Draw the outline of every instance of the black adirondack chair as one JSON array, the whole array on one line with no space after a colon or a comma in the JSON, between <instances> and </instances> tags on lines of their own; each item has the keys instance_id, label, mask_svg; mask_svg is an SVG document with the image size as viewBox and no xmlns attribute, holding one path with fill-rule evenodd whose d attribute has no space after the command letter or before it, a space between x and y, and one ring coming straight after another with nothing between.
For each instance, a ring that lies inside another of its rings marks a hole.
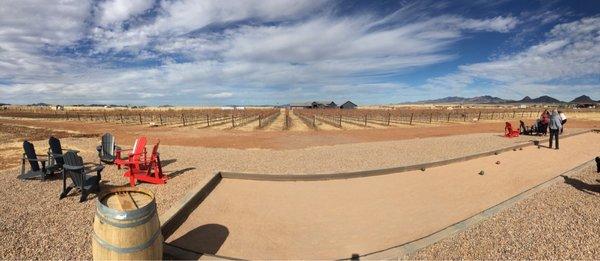
<instances>
[{"instance_id":1,"label":"black adirondack chair","mask_svg":"<svg viewBox=\"0 0 600 261\"><path fill-rule=\"evenodd\" d=\"M23 179L31 179L38 178L44 179L48 173L46 166L47 159L37 157L46 157L43 155L37 155L33 144L27 141L23 141L23 146L24 152L22 158L22 162L20 175L16 178ZM25 162L28 161L30 165L30 170L25 173Z\"/></svg>"},{"instance_id":2,"label":"black adirondack chair","mask_svg":"<svg viewBox=\"0 0 600 261\"><path fill-rule=\"evenodd\" d=\"M96 168L85 170L82 158L75 153L77 152L69 150L63 157L64 162L62 175L63 183L63 191L60 196L60 199L65 198L73 188L77 189L81 192L80 202L87 200L87 196L92 192L99 192L100 187L101 173L104 167L103 165L97 165ZM66 182L69 176L73 183L67 187ZM92 175L90 174L96 171L96 175Z\"/></svg>"},{"instance_id":3,"label":"black adirondack chair","mask_svg":"<svg viewBox=\"0 0 600 261\"><path fill-rule=\"evenodd\" d=\"M49 148L48 152L49 158L48 171L49 173L53 173L61 171L64 163L63 156L63 149L61 143L59 139L54 137L50 137L49 142ZM77 150L70 149L70 150L75 152L76 153L80 152Z\"/></svg>"},{"instance_id":4,"label":"black adirondack chair","mask_svg":"<svg viewBox=\"0 0 600 261\"><path fill-rule=\"evenodd\" d=\"M103 162L109 164L110 164L114 163L116 151L117 150L121 148L115 145L115 139L113 135L109 133L105 133L102 137L101 145L97 146L98 156L101 164Z\"/></svg>"},{"instance_id":5,"label":"black adirondack chair","mask_svg":"<svg viewBox=\"0 0 600 261\"><path fill-rule=\"evenodd\" d=\"M63 155L63 151L60 140L54 137L50 137L49 140L49 147L48 151L49 159L48 167L47 168L49 173L53 173L62 170L63 164L64 164Z\"/></svg>"}]
</instances>

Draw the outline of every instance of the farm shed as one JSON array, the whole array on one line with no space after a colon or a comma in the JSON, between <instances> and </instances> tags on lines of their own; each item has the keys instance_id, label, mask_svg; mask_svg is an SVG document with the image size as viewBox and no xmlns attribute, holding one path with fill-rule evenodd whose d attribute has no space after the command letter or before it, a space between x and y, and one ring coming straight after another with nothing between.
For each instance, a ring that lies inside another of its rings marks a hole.
<instances>
[{"instance_id":1,"label":"farm shed","mask_svg":"<svg viewBox=\"0 0 600 261\"><path fill-rule=\"evenodd\" d=\"M337 108L337 104L335 102L331 101L314 101L310 102L296 103L292 103L288 106L292 109L295 108Z\"/></svg>"},{"instance_id":2,"label":"farm shed","mask_svg":"<svg viewBox=\"0 0 600 261\"><path fill-rule=\"evenodd\" d=\"M354 109L358 107L356 104L350 101L347 101L339 107L342 109Z\"/></svg>"}]
</instances>

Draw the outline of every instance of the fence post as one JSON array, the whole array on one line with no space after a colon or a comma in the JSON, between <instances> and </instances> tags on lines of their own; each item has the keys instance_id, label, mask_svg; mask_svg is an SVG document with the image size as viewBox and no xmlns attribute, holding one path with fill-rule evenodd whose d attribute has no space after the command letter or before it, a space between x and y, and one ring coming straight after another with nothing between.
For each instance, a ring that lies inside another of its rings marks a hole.
<instances>
[{"instance_id":1,"label":"fence post","mask_svg":"<svg viewBox=\"0 0 600 261\"><path fill-rule=\"evenodd\" d=\"M388 113L387 117L388 115L387 120L387 126L390 126L391 118L391 112L388 111Z\"/></svg>"},{"instance_id":2,"label":"fence post","mask_svg":"<svg viewBox=\"0 0 600 261\"><path fill-rule=\"evenodd\" d=\"M211 118L210 120L210 115L208 114L206 115L207 123L207 127L210 127L210 122Z\"/></svg>"},{"instance_id":3,"label":"fence post","mask_svg":"<svg viewBox=\"0 0 600 261\"><path fill-rule=\"evenodd\" d=\"M235 126L234 114L232 112L231 116L231 119L232 127L236 127Z\"/></svg>"},{"instance_id":4,"label":"fence post","mask_svg":"<svg viewBox=\"0 0 600 261\"><path fill-rule=\"evenodd\" d=\"M493 119L494 113L495 112L492 112L490 120L491 119Z\"/></svg>"},{"instance_id":5,"label":"fence post","mask_svg":"<svg viewBox=\"0 0 600 261\"><path fill-rule=\"evenodd\" d=\"M365 114L364 119L364 125L366 128L367 124L367 116L368 118L367 114Z\"/></svg>"},{"instance_id":6,"label":"fence post","mask_svg":"<svg viewBox=\"0 0 600 261\"><path fill-rule=\"evenodd\" d=\"M262 114L259 114L258 116L259 128L262 127Z\"/></svg>"},{"instance_id":7,"label":"fence post","mask_svg":"<svg viewBox=\"0 0 600 261\"><path fill-rule=\"evenodd\" d=\"M430 113L429 123L432 123L432 113Z\"/></svg>"},{"instance_id":8,"label":"fence post","mask_svg":"<svg viewBox=\"0 0 600 261\"><path fill-rule=\"evenodd\" d=\"M160 125L163 125L162 115L160 113L159 115Z\"/></svg>"},{"instance_id":9,"label":"fence post","mask_svg":"<svg viewBox=\"0 0 600 261\"><path fill-rule=\"evenodd\" d=\"M81 121L80 115L78 112L77 115L78 121Z\"/></svg>"},{"instance_id":10,"label":"fence post","mask_svg":"<svg viewBox=\"0 0 600 261\"><path fill-rule=\"evenodd\" d=\"M480 110L478 116L477 121L480 121L481 117L481 112Z\"/></svg>"},{"instance_id":11,"label":"fence post","mask_svg":"<svg viewBox=\"0 0 600 261\"><path fill-rule=\"evenodd\" d=\"M414 114L414 112L412 112L411 115L409 125L412 125Z\"/></svg>"},{"instance_id":12,"label":"fence post","mask_svg":"<svg viewBox=\"0 0 600 261\"><path fill-rule=\"evenodd\" d=\"M342 115L340 115L339 118L339 126L341 129L342 125Z\"/></svg>"},{"instance_id":13,"label":"fence post","mask_svg":"<svg viewBox=\"0 0 600 261\"><path fill-rule=\"evenodd\" d=\"M103 114L104 120L106 123L107 121L106 113Z\"/></svg>"},{"instance_id":14,"label":"fence post","mask_svg":"<svg viewBox=\"0 0 600 261\"><path fill-rule=\"evenodd\" d=\"M447 120L447 122L450 122L450 119L451 113L448 113Z\"/></svg>"},{"instance_id":15,"label":"fence post","mask_svg":"<svg viewBox=\"0 0 600 261\"><path fill-rule=\"evenodd\" d=\"M141 125L142 123L142 119L141 114L138 114L139 118L139 121Z\"/></svg>"},{"instance_id":16,"label":"fence post","mask_svg":"<svg viewBox=\"0 0 600 261\"><path fill-rule=\"evenodd\" d=\"M182 113L181 117L182 115L182 122L183 126L186 126L185 115Z\"/></svg>"}]
</instances>

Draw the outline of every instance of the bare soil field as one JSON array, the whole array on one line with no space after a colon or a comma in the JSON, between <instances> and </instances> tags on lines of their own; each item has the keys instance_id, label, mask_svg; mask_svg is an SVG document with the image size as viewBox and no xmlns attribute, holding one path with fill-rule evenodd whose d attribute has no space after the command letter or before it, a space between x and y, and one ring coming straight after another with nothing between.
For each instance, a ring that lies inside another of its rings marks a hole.
<instances>
[{"instance_id":1,"label":"bare soil field","mask_svg":"<svg viewBox=\"0 0 600 261\"><path fill-rule=\"evenodd\" d=\"M76 137L96 137L100 135L93 133L82 133L48 129L41 127L30 127L19 125L6 124L0 123L0 169L10 168L20 164L20 159L23 152L21 142L26 139L31 141L42 140L47 140L51 135L57 138ZM44 150L39 150L37 154L43 154L47 152Z\"/></svg>"},{"instance_id":2,"label":"bare soil field","mask_svg":"<svg viewBox=\"0 0 600 261\"><path fill-rule=\"evenodd\" d=\"M318 123L317 131L303 131L308 129L304 123L291 114L292 119L291 130L303 130L301 131L283 131L284 125L284 117L281 113L273 122L264 128L271 131L240 131L235 129L224 131L220 127L216 128L172 127L166 126L153 128L146 125L137 125L96 122L58 121L17 118L0 118L4 124L17 125L63 131L68 131L86 134L96 134L109 132L118 137L119 142L131 143L140 135L152 136L161 140L161 144L170 145L211 147L220 148L238 148L242 149L253 148L276 149L274 150L305 148L315 146L327 146L341 144L409 139L478 133L502 133L504 129L504 121L469 123L448 123L436 125L426 124L388 128L378 128L340 129L326 123ZM570 119L565 128L600 128L600 121L584 119ZM518 121L512 121L514 127L518 126Z\"/></svg>"}]
</instances>

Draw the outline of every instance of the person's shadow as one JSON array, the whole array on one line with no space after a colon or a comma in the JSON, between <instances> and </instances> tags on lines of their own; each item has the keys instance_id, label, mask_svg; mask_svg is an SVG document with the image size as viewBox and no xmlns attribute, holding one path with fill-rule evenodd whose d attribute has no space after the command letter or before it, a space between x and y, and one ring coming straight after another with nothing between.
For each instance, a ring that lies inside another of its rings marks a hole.
<instances>
[{"instance_id":1,"label":"person's shadow","mask_svg":"<svg viewBox=\"0 0 600 261\"><path fill-rule=\"evenodd\" d=\"M225 226L218 224L207 224L198 227L190 231L184 235L171 242L175 246L195 252L205 254L216 254L225 241L229 234L229 230Z\"/></svg>"},{"instance_id":2,"label":"person's shadow","mask_svg":"<svg viewBox=\"0 0 600 261\"><path fill-rule=\"evenodd\" d=\"M595 195L591 192L600 193L600 185L598 184L588 184L578 179L573 178L563 175L560 176L564 178L564 182L569 185L570 185L576 189L589 194L593 195Z\"/></svg>"}]
</instances>

